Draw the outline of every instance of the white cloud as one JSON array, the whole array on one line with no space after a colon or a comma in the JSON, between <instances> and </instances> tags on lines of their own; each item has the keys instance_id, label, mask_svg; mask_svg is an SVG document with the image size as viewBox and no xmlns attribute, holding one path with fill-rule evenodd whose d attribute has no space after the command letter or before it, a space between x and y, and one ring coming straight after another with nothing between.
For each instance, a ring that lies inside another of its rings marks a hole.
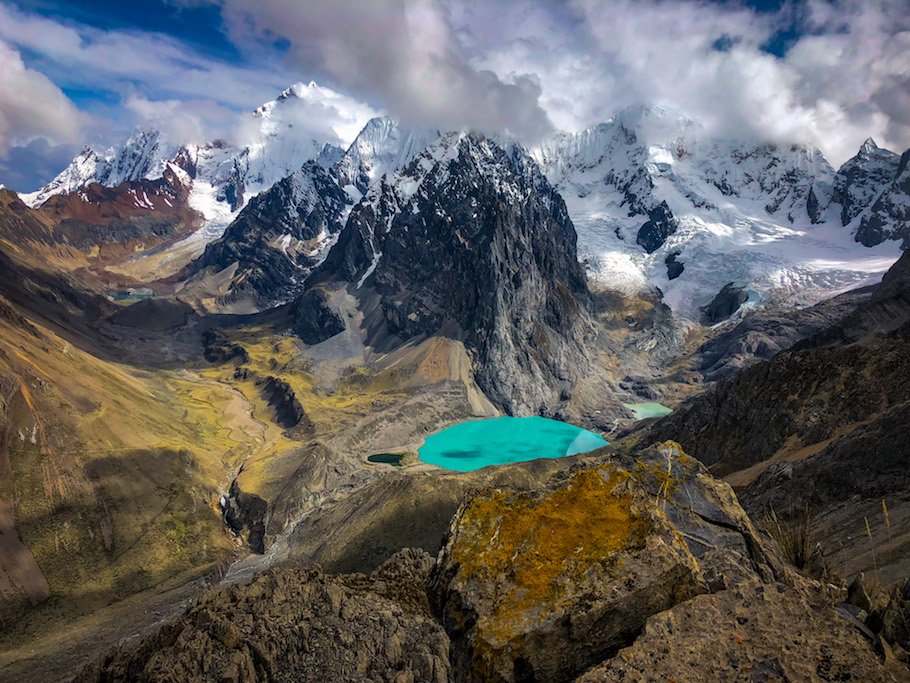
<instances>
[{"instance_id":1,"label":"white cloud","mask_svg":"<svg viewBox=\"0 0 910 683\"><path fill-rule=\"evenodd\" d=\"M79 137L87 119L55 84L40 72L26 67L17 51L4 42L0 40L0 155L5 155L11 143L26 142L33 137L42 136L58 142L75 142Z\"/></svg>"},{"instance_id":2,"label":"white cloud","mask_svg":"<svg viewBox=\"0 0 910 683\"><path fill-rule=\"evenodd\" d=\"M233 126L237 118L237 113L211 100L151 100L139 94L130 94L122 104L126 110L134 114L138 122L151 125L161 130L170 141L177 144L200 141L217 137L224 137Z\"/></svg>"},{"instance_id":3,"label":"white cloud","mask_svg":"<svg viewBox=\"0 0 910 683\"><path fill-rule=\"evenodd\" d=\"M575 129L599 123L624 106L644 102L675 106L720 134L819 146L835 166L854 153L867 135L897 151L910 147L910 14L906 2L795 0L776 13L758 13L739 3L722 4L705 0L577 0L543 3L533 0L343 0L331 3L266 0L253 4L236 0L216 0L245 61L234 65L205 55L168 36L137 31L106 30L54 20L0 4L0 38L29 54L28 69L14 50L3 62L4 77L15 70L47 99L57 97L59 104L30 113L14 87L4 87L0 136L30 130L65 141L76 137L84 120L55 85L114 92L118 104L96 105L94 132L118 137L138 122L155 121L177 139L247 133L244 125L236 132L238 116L271 99L293 81L316 79L350 95L302 105L294 125L315 135L348 141L375 107L409 121L447 128L505 129L529 141L551 128ZM763 52L762 45L796 18L802 35L782 58Z\"/></svg>"},{"instance_id":4,"label":"white cloud","mask_svg":"<svg viewBox=\"0 0 910 683\"><path fill-rule=\"evenodd\" d=\"M716 133L780 142L799 142L820 147L836 166L853 154L868 135L900 151L910 146L910 16L906 3L817 2L788 5L779 13L758 14L741 5L677 0L619 0L607 3L596 0L576 0L558 12L519 0L508 4L510 14L498 34L490 30L492 12L502 12L503 7L470 0L454 0L464 39L472 42L476 61L503 76L519 69L537 74L542 90L540 103L560 128L575 129L599 123L621 108L641 101L672 105L701 121ZM796 16L806 32L782 59L766 52L761 46Z\"/></svg>"},{"instance_id":5,"label":"white cloud","mask_svg":"<svg viewBox=\"0 0 910 683\"><path fill-rule=\"evenodd\" d=\"M294 80L285 71L257 66L235 66L198 54L184 44L161 34L115 30L105 31L79 24L63 24L55 20L22 12L0 3L0 38L35 53L43 71L60 84L114 91L126 96L138 88L148 98L209 99L228 107L247 108L268 100Z\"/></svg>"},{"instance_id":6,"label":"white cloud","mask_svg":"<svg viewBox=\"0 0 910 683\"><path fill-rule=\"evenodd\" d=\"M548 132L552 126L538 102L541 87L535 78L516 71L503 78L472 63L456 34L447 7L438 0L389 0L381 3L370 0L341 0L335 3L299 2L292 0L265 0L255 3L225 0L223 10L236 40L275 40L276 36L290 41L292 62L307 71L317 71L352 94L393 112L405 121L448 128L467 127L490 131L507 131L532 138Z\"/></svg>"}]
</instances>

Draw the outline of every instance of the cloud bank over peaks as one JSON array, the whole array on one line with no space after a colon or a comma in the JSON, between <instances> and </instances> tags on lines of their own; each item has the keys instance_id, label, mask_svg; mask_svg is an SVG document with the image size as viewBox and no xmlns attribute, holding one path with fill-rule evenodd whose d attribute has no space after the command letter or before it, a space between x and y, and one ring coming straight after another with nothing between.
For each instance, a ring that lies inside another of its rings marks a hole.
<instances>
[{"instance_id":1,"label":"cloud bank over peaks","mask_svg":"<svg viewBox=\"0 0 910 683\"><path fill-rule=\"evenodd\" d=\"M38 71L26 67L18 51L0 39L0 156L6 156L12 141L26 142L37 136L48 137L59 142L77 142L89 120L50 79Z\"/></svg>"},{"instance_id":2,"label":"cloud bank over peaks","mask_svg":"<svg viewBox=\"0 0 910 683\"><path fill-rule=\"evenodd\" d=\"M541 87L537 77L515 71L504 77L476 65L465 53L452 24L447 6L436 0L390 0L382 3L369 0L345 0L335 3L300 3L293 0L265 0L252 4L236 0L226 0L222 7L232 35L238 42L286 40L289 45L289 58L302 72L322 74L354 95L388 111L406 123L450 129L470 128L488 132L507 132L526 139L536 139L554 129L539 101Z\"/></svg>"}]
</instances>

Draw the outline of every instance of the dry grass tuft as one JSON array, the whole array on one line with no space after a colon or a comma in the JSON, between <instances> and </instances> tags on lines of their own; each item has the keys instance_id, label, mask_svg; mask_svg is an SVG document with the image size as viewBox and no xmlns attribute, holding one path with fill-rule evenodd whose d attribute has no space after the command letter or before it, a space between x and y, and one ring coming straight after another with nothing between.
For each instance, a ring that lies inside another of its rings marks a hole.
<instances>
[{"instance_id":1,"label":"dry grass tuft","mask_svg":"<svg viewBox=\"0 0 910 683\"><path fill-rule=\"evenodd\" d=\"M786 559L795 567L800 570L804 570L808 568L813 557L818 554L818 547L812 542L812 521L808 505L794 510L786 515L781 515L773 508L769 508L764 515L764 526L777 543Z\"/></svg>"}]
</instances>

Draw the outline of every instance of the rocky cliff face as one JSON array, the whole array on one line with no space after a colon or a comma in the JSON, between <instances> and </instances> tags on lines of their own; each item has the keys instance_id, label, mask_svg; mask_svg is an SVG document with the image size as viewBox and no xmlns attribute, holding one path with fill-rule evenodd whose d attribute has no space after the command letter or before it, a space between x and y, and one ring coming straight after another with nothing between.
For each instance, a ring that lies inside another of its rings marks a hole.
<instances>
[{"instance_id":1,"label":"rocky cliff face","mask_svg":"<svg viewBox=\"0 0 910 683\"><path fill-rule=\"evenodd\" d=\"M316 162L308 162L301 169L278 182L268 190L254 197L220 238L207 245L205 252L187 269L190 277L205 270L219 272L236 264L225 301L249 298L261 306L288 295L325 253L333 238L340 232L345 214L350 205L350 199L341 189L333 175Z\"/></svg>"},{"instance_id":2,"label":"rocky cliff face","mask_svg":"<svg viewBox=\"0 0 910 683\"><path fill-rule=\"evenodd\" d=\"M407 168L376 186L352 211L338 242L320 269L321 277L340 276L358 289L377 293L379 308L370 323L374 344L391 337L401 340L436 334L449 334L464 340L474 351L478 382L490 398L512 414L553 413L586 365L582 342L588 318L589 294L576 252L576 236L562 200L520 148L505 149L477 135L449 134L417 156Z\"/></svg>"},{"instance_id":3,"label":"rocky cliff face","mask_svg":"<svg viewBox=\"0 0 910 683\"><path fill-rule=\"evenodd\" d=\"M894 179L881 193L863 217L856 233L856 240L866 246L874 246L888 240L897 240L902 242L902 248L910 248L910 149L901 156Z\"/></svg>"},{"instance_id":4,"label":"rocky cliff face","mask_svg":"<svg viewBox=\"0 0 910 683\"><path fill-rule=\"evenodd\" d=\"M840 218L844 227L850 223L875 201L884 188L896 178L900 156L890 151L879 148L870 137L862 146L857 154L842 165L835 177L832 201L841 207Z\"/></svg>"}]
</instances>

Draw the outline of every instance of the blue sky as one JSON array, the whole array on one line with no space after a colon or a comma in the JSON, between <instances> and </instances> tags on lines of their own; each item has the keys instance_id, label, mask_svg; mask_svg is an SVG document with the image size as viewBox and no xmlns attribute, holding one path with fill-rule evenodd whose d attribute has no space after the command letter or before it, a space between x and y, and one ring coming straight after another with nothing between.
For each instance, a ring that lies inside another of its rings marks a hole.
<instances>
[{"instance_id":1,"label":"blue sky","mask_svg":"<svg viewBox=\"0 0 910 683\"><path fill-rule=\"evenodd\" d=\"M841 163L868 135L899 149L910 144L910 0L883 2L804 0L730 3L705 0L639 0L544 2L525 0L342 0L333 3L286 0L177 0L141 2L0 0L0 57L14 66L0 86L0 182L26 192L49 180L84 143L99 147L115 143L138 125L157 124L177 140L233 136L243 116L294 82L314 80L343 95L336 106L361 111L385 111L412 123L506 131L530 142L557 129L576 129L599 122L621 107L646 100L676 107L720 133L818 145L834 163ZM342 112L327 108L325 125Z\"/></svg>"}]
</instances>

